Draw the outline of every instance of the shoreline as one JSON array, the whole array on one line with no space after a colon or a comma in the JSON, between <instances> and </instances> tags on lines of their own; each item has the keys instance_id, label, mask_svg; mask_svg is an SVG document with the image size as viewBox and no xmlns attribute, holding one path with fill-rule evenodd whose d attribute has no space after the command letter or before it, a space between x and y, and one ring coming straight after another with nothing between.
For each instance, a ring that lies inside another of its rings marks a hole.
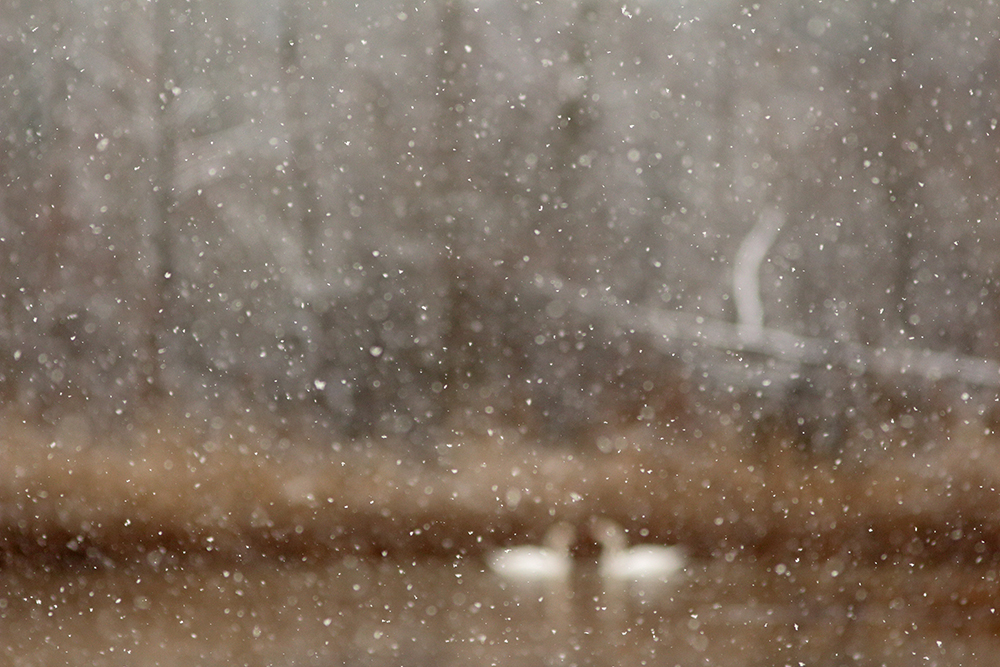
<instances>
[{"instance_id":1,"label":"shoreline","mask_svg":"<svg viewBox=\"0 0 1000 667\"><path fill-rule=\"evenodd\" d=\"M466 444L434 464L419 464L376 454L322 454L314 450L264 454L250 445L203 448L160 443L131 447L56 448L10 438L0 441L0 561L38 560L113 563L200 557L239 560L262 557L321 560L341 553L422 557L474 556L501 544L538 541L547 526L558 519L577 524L583 533L577 551L594 549L584 529L591 515L604 514L629 529L631 542L683 543L696 558L750 557L767 562L967 563L988 565L1000 561L1000 459L991 443L957 438L944 449L915 453L904 451L867 465L838 466L792 451L757 453L687 445L589 455L490 443Z\"/></svg>"}]
</instances>

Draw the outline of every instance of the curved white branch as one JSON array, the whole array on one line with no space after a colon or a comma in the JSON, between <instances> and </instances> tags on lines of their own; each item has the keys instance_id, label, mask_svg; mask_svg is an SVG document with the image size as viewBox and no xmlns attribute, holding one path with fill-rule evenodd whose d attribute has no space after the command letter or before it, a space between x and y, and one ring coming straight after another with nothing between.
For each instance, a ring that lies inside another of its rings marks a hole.
<instances>
[{"instance_id":1,"label":"curved white branch","mask_svg":"<svg viewBox=\"0 0 1000 667\"><path fill-rule=\"evenodd\" d=\"M825 366L832 364L848 366L855 373L870 371L886 376L910 375L933 381L953 379L966 384L1000 389L1000 365L994 360L925 349L902 347L891 348L871 346L859 343L801 336L777 329L759 328L756 338L748 339L745 327L689 313L639 306L619 301L607 293L585 289L560 279L536 276L535 287L559 300L574 311L610 320L625 330L650 334L655 344L665 353L677 355L678 351L710 348L721 351L756 354L796 366L804 365Z\"/></svg>"},{"instance_id":2,"label":"curved white branch","mask_svg":"<svg viewBox=\"0 0 1000 667\"><path fill-rule=\"evenodd\" d=\"M764 332L764 310L760 290L759 278L760 268L785 220L783 212L776 208L770 207L762 211L757 222L748 233L739 248L733 268L732 284L740 335L746 341L759 341Z\"/></svg>"}]
</instances>

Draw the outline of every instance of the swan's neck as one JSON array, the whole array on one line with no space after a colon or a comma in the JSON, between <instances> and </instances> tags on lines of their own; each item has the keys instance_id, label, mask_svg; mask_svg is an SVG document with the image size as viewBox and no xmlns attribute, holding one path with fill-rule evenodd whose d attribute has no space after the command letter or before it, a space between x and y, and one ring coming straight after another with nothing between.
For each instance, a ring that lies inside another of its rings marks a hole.
<instances>
[{"instance_id":1,"label":"swan's neck","mask_svg":"<svg viewBox=\"0 0 1000 667\"><path fill-rule=\"evenodd\" d=\"M602 549L602 557L607 557L622 553L626 551L628 546L626 535L621 527L617 524L609 520L601 520L597 526L596 537L600 544Z\"/></svg>"},{"instance_id":2,"label":"swan's neck","mask_svg":"<svg viewBox=\"0 0 1000 667\"><path fill-rule=\"evenodd\" d=\"M568 523L560 522L551 527L547 532L544 539L544 543L545 547L559 554L568 556L575 540L575 528Z\"/></svg>"}]
</instances>

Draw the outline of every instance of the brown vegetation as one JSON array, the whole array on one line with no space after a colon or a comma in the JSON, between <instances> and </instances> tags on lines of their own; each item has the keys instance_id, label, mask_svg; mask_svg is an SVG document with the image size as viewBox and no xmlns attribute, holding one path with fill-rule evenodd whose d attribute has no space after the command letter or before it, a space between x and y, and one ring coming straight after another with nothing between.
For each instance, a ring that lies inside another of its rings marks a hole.
<instances>
[{"instance_id":1,"label":"brown vegetation","mask_svg":"<svg viewBox=\"0 0 1000 667\"><path fill-rule=\"evenodd\" d=\"M898 445L881 459L863 464L825 461L781 445L751 451L717 437L652 443L644 430L603 442L602 451L532 449L500 432L442 446L437 462L421 464L393 456L383 444L340 451L275 443L249 429L212 438L155 428L133 445L71 446L8 416L0 446L0 546L7 560L49 558L100 562L142 561L155 566L185 558L247 559L262 556L315 559L340 551L401 556L474 554L499 543L534 540L557 518L585 525L592 514L610 515L630 529L633 541L681 542L701 557L753 558L792 565L815 562L993 564L1000 549L1000 454L984 433L955 433L948 444L916 451Z\"/></svg>"}]
</instances>

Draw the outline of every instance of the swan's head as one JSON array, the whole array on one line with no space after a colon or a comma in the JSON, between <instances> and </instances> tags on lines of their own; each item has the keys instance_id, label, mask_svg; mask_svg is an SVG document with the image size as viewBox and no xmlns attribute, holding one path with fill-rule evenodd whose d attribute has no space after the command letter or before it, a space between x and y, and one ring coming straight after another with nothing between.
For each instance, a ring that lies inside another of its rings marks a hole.
<instances>
[{"instance_id":1,"label":"swan's head","mask_svg":"<svg viewBox=\"0 0 1000 667\"><path fill-rule=\"evenodd\" d=\"M603 517L595 517L590 518L590 527L592 536L598 543L601 548L603 554L614 553L620 553L626 550L628 545L626 536L624 531L620 525L614 521Z\"/></svg>"},{"instance_id":2,"label":"swan's head","mask_svg":"<svg viewBox=\"0 0 1000 667\"><path fill-rule=\"evenodd\" d=\"M576 540L576 528L572 524L563 521L555 524L549 528L544 537L544 545L548 548L568 556Z\"/></svg>"}]
</instances>

